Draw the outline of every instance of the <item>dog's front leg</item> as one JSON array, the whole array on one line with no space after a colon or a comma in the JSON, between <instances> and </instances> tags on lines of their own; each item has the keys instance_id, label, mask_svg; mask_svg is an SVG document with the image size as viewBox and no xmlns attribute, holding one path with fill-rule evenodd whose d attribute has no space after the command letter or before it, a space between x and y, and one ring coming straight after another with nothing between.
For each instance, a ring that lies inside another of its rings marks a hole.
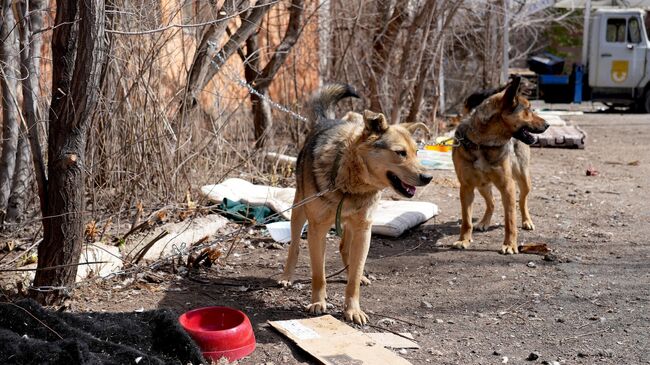
<instances>
[{"instance_id":1,"label":"dog's front leg","mask_svg":"<svg viewBox=\"0 0 650 365\"><path fill-rule=\"evenodd\" d=\"M331 224L323 224L323 222L310 222L308 234L308 242L310 257L310 261L312 273L312 295L311 304L306 308L310 313L319 314L327 312L326 293L325 258L325 253L326 243L325 238Z\"/></svg>"},{"instance_id":2,"label":"dog's front leg","mask_svg":"<svg viewBox=\"0 0 650 365\"><path fill-rule=\"evenodd\" d=\"M462 249L468 248L472 240L472 207L474 196L474 187L466 184L461 184L460 191L461 208L462 218L460 236L459 240L453 243L453 248Z\"/></svg>"},{"instance_id":3,"label":"dog's front leg","mask_svg":"<svg viewBox=\"0 0 650 365\"><path fill-rule=\"evenodd\" d=\"M498 187L501 193L504 208L505 224L505 236L503 245L500 251L503 254L518 254L517 239L516 210L516 190L514 180L511 178L507 178L500 183Z\"/></svg>"},{"instance_id":4,"label":"dog's front leg","mask_svg":"<svg viewBox=\"0 0 650 365\"><path fill-rule=\"evenodd\" d=\"M360 285L362 278L371 238L371 222L365 219L346 226L352 231L352 239L349 243L348 270L348 280L345 292L345 301L344 316L346 320L362 325L368 323L368 316L360 309Z\"/></svg>"}]
</instances>

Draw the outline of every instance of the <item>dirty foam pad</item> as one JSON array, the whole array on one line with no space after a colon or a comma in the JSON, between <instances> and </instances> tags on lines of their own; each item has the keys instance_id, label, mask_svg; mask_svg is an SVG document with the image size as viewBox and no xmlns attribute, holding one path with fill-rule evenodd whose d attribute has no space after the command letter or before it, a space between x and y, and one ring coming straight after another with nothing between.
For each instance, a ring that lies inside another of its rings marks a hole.
<instances>
[{"instance_id":1,"label":"dirty foam pad","mask_svg":"<svg viewBox=\"0 0 650 365\"><path fill-rule=\"evenodd\" d=\"M197 346L178 324L177 315L170 310L162 309L139 313L66 313L48 311L32 300L24 300L14 303L0 303L0 364L79 364L83 365L98 364L196 364L205 363Z\"/></svg>"},{"instance_id":2,"label":"dirty foam pad","mask_svg":"<svg viewBox=\"0 0 650 365\"><path fill-rule=\"evenodd\" d=\"M201 193L212 202L221 203L225 198L246 203L252 206L265 205L278 212L286 219L290 220L290 207L292 206L295 193L295 188L279 188L253 184L245 180L233 178L216 185L206 185L201 188ZM434 203L417 201L395 201L381 200L373 215L372 233L393 237L398 237L409 229L428 220L438 214L438 207Z\"/></svg>"}]
</instances>

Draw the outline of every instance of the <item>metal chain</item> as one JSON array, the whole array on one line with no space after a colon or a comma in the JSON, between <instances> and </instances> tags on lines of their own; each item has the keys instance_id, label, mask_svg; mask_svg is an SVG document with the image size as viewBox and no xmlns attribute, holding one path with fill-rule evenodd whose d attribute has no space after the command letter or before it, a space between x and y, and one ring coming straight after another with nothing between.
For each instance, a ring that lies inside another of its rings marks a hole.
<instances>
[{"instance_id":1,"label":"metal chain","mask_svg":"<svg viewBox=\"0 0 650 365\"><path fill-rule=\"evenodd\" d=\"M221 66L214 60L210 61L216 68L225 70L226 76L233 81L246 88L248 92L257 96L265 100L274 108L290 115L296 119L306 122L309 120L307 118L291 110L287 107L276 102L272 100L267 96L259 92L251 85L246 81L237 76L235 71L229 68L225 60L219 51L215 56L221 64Z\"/></svg>"}]
</instances>

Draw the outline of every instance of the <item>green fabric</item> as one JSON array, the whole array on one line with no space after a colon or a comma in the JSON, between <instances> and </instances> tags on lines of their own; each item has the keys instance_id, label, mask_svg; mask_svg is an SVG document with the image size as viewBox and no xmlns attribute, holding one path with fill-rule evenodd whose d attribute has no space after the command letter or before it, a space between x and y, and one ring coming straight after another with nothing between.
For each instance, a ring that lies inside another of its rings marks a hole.
<instances>
[{"instance_id":1,"label":"green fabric","mask_svg":"<svg viewBox=\"0 0 650 365\"><path fill-rule=\"evenodd\" d=\"M264 223L264 224L282 220L281 216L275 216L267 221L266 218L274 214L273 210L266 206L251 206L247 204L225 198L224 198L223 202L217 206L221 214L229 219L239 223Z\"/></svg>"}]
</instances>

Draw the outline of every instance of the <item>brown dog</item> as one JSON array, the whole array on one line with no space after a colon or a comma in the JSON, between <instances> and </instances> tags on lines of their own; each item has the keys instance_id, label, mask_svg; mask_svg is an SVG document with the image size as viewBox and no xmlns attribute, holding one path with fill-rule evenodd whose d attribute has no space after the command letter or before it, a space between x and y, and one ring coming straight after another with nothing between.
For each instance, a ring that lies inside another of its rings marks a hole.
<instances>
[{"instance_id":1,"label":"brown dog","mask_svg":"<svg viewBox=\"0 0 650 365\"><path fill-rule=\"evenodd\" d=\"M341 257L348 271L348 281L346 285L344 319L365 325L369 317L361 310L359 302L361 282L368 283L367 279L363 278L363 270L370 243L371 229L371 214L379 199L381 190L389 186L410 199L415 193L416 187L428 184L433 177L425 174L416 157L417 148L408 129L399 125L389 125L383 114L365 111L361 119L353 115L347 120L327 119L332 117L332 108L340 99L357 95L348 85L333 84L324 87L313 97L310 106L311 115L315 120L314 127L298 157L296 172L296 192L291 220L291 242L283 276L279 283L284 286L290 286L298 256L302 226L308 221L308 243L312 275L312 298L307 310L312 313L319 314L327 311L325 266L325 235L335 223L338 214L343 228L340 250Z\"/></svg>"},{"instance_id":2,"label":"brown dog","mask_svg":"<svg viewBox=\"0 0 650 365\"><path fill-rule=\"evenodd\" d=\"M541 133L549 127L546 121L531 111L529 101L518 93L520 78L516 77L504 90L489 97L477 106L469 115L465 116L456 131L455 138L458 142L458 146L453 148L452 156L456 173L460 184L460 196L462 211L462 222L459 240L452 245L456 248L466 249L472 241L472 205L474 197L474 190L477 188L486 201L486 212L475 228L482 231L489 227L494 208L491 186L495 185L502 195L505 215L505 238L500 252L506 254L518 254L517 244L515 179L520 189L520 209L522 217L522 228L533 231L534 226L527 207L527 196L531 189L531 181L529 171L530 149L529 145L535 142L535 137L530 133Z\"/></svg>"}]
</instances>

